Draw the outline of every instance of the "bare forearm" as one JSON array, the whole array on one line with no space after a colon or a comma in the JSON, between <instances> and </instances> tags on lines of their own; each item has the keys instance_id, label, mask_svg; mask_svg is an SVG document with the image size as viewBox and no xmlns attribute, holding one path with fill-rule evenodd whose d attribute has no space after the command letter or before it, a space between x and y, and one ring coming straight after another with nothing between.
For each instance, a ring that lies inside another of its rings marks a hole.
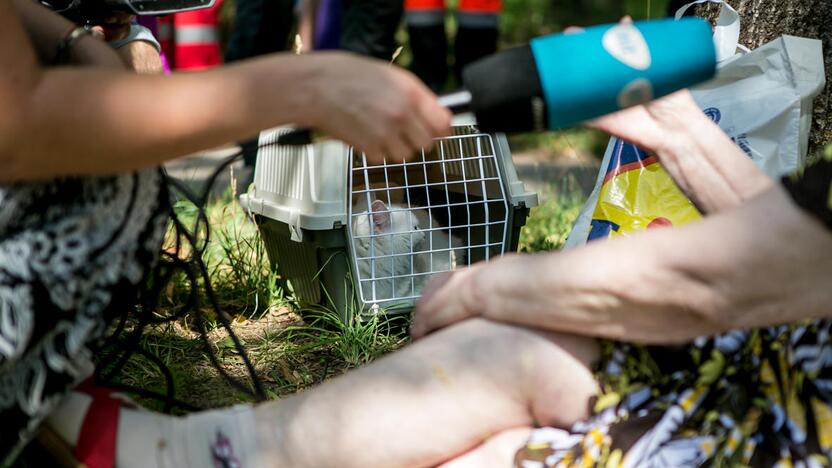
<instances>
[{"instance_id":1,"label":"bare forearm","mask_svg":"<svg viewBox=\"0 0 832 468\"><path fill-rule=\"evenodd\" d=\"M255 62L227 68L223 71L165 77L137 76L126 73L105 74L77 69L44 70L25 107L24 119L18 123L15 141L0 157L6 165L1 177L6 181L41 179L64 175L103 174L151 166L172 158L248 136L263 128L292 121L303 122L306 116L308 94L304 85L316 72L316 61L287 56L285 66L278 74L274 63ZM86 148L69 159L60 148ZM295 92L262 92L291 89Z\"/></svg>"},{"instance_id":2,"label":"bare forearm","mask_svg":"<svg viewBox=\"0 0 832 468\"><path fill-rule=\"evenodd\" d=\"M688 341L698 336L718 333L732 329L773 325L829 314L827 305L832 296L826 283L832 274L832 236L821 225L794 206L778 186L741 207L682 228L650 231L628 238L619 238L563 253L538 256L531 260L521 257L498 262L475 277L476 290L489 292L489 301L481 301L485 316L498 320L588 335L652 343L671 343Z\"/></svg>"},{"instance_id":3,"label":"bare forearm","mask_svg":"<svg viewBox=\"0 0 832 468\"><path fill-rule=\"evenodd\" d=\"M50 12L45 8L32 0L12 0L13 6L17 13L41 63L46 64L52 63L58 51L58 45L75 25L71 22ZM100 66L117 69L125 68L117 56L103 41L90 37L84 37L75 43L69 53L69 63L74 64L81 64L89 66Z\"/></svg>"},{"instance_id":4,"label":"bare forearm","mask_svg":"<svg viewBox=\"0 0 832 468\"><path fill-rule=\"evenodd\" d=\"M381 161L383 157L406 158L449 130L451 115L415 76L381 62L335 52L303 56L273 55L204 73L176 75L172 77L140 76L122 72L65 68L43 69L38 63L11 0L0 0L0 53L0 103L0 166L0 182L39 180L63 176L105 174L147 167L171 158L255 135L260 130L290 122L318 129L364 151L372 161Z\"/></svg>"},{"instance_id":5,"label":"bare forearm","mask_svg":"<svg viewBox=\"0 0 832 468\"><path fill-rule=\"evenodd\" d=\"M128 69L140 74L164 74L164 66L160 54L154 46L147 42L141 41L133 41L123 46L116 50L117 54L122 60Z\"/></svg>"},{"instance_id":6,"label":"bare forearm","mask_svg":"<svg viewBox=\"0 0 832 468\"><path fill-rule=\"evenodd\" d=\"M653 257L661 247L643 242L629 242L626 248L620 242L610 241L558 254L538 254L533 257L519 256L496 263L475 277L476 291L488 291L488 297L478 301L483 316L495 320L552 330L566 331L583 335L646 342L679 342L714 331L716 327L697 306L710 291L703 285L675 271Z\"/></svg>"}]
</instances>

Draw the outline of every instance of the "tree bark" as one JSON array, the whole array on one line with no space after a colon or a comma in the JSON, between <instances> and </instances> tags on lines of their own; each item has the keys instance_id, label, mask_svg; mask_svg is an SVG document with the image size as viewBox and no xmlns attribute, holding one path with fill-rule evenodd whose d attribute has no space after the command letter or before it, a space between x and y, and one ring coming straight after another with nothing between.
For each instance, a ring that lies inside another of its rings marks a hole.
<instances>
[{"instance_id":1,"label":"tree bark","mask_svg":"<svg viewBox=\"0 0 832 468\"><path fill-rule=\"evenodd\" d=\"M819 39L823 41L824 59L827 79L826 86L814 100L814 108L813 123L809 139L809 161L817 157L826 145L832 144L832 78L829 73L832 68L832 0L726 0L741 15L742 27L740 43L752 49L764 44L784 34ZM719 10L719 4L704 4L696 11L699 15L715 19Z\"/></svg>"}]
</instances>

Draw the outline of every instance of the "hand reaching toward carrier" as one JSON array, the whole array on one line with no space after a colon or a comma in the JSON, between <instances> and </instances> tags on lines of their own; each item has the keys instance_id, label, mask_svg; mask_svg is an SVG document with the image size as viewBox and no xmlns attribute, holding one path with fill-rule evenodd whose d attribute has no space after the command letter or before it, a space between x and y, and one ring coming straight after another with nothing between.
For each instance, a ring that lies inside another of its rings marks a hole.
<instances>
[{"instance_id":1,"label":"hand reaching toward carrier","mask_svg":"<svg viewBox=\"0 0 832 468\"><path fill-rule=\"evenodd\" d=\"M413 75L404 70L381 61L361 58L343 53L318 53L297 58L314 61L320 66L313 68L309 84L316 92L311 100L307 120L299 123L317 128L362 150L371 162L381 162L385 156L394 161L400 161L407 158L422 147L431 146L432 138L444 135L450 130L451 113L439 104L435 95Z\"/></svg>"},{"instance_id":2,"label":"hand reaching toward carrier","mask_svg":"<svg viewBox=\"0 0 832 468\"><path fill-rule=\"evenodd\" d=\"M478 315L482 308L479 299L482 295L478 289L477 276L483 269L488 268L487 264L482 263L436 275L430 280L422 291L421 297L413 313L413 318L410 329L411 336L416 340L435 330Z\"/></svg>"}]
</instances>

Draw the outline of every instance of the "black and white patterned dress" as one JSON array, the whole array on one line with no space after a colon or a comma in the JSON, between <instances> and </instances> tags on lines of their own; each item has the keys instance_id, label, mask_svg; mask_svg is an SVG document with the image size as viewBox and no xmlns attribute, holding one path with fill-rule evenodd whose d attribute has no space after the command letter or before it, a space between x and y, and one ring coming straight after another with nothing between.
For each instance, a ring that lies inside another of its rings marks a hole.
<instances>
[{"instance_id":1,"label":"black and white patterned dress","mask_svg":"<svg viewBox=\"0 0 832 468\"><path fill-rule=\"evenodd\" d=\"M107 177L70 178L52 182L0 185L0 422L0 464L9 464L67 390L93 373L92 350L114 318L134 306L139 283L145 279L160 250L169 206L163 176L157 168L134 173Z\"/></svg>"}]
</instances>

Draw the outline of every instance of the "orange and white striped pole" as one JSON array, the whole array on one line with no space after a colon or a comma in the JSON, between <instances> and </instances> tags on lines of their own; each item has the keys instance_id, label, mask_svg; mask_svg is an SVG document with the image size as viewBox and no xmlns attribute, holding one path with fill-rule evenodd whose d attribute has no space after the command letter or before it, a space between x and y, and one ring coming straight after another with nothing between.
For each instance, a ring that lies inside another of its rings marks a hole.
<instances>
[{"instance_id":1,"label":"orange and white striped pole","mask_svg":"<svg viewBox=\"0 0 832 468\"><path fill-rule=\"evenodd\" d=\"M404 0L405 20L408 26L421 27L444 25L445 5L444 0Z\"/></svg>"},{"instance_id":2,"label":"orange and white striped pole","mask_svg":"<svg viewBox=\"0 0 832 468\"><path fill-rule=\"evenodd\" d=\"M209 8L173 14L173 31L174 53L173 64L177 70L199 70L214 67L222 63L222 54L220 45L219 22L219 10L223 1L217 0L213 6Z\"/></svg>"},{"instance_id":3,"label":"orange and white striped pole","mask_svg":"<svg viewBox=\"0 0 832 468\"><path fill-rule=\"evenodd\" d=\"M498 17L502 7L502 0L460 0L457 19L460 27L473 28L492 28L496 29L498 26Z\"/></svg>"}]
</instances>

